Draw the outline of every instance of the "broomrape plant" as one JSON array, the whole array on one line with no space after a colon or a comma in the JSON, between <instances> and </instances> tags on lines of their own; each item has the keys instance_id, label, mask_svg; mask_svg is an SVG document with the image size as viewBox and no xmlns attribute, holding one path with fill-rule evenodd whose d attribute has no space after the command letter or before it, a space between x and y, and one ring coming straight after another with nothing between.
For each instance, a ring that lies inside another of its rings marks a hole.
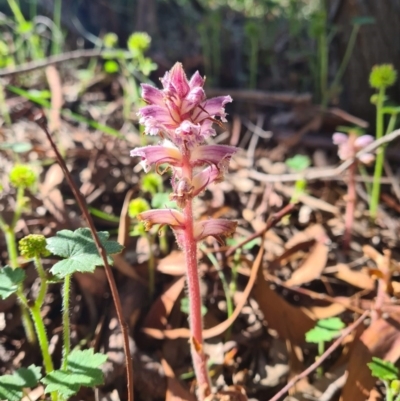
<instances>
[{"instance_id":1,"label":"broomrape plant","mask_svg":"<svg viewBox=\"0 0 400 401\"><path fill-rule=\"evenodd\" d=\"M199 399L203 400L211 393L209 376L207 370L207 360L203 347L201 301L197 260L197 243L208 236L213 236L220 241L222 237L232 235L236 228L237 222L221 219L212 219L195 221L193 210L193 199L201 193L209 184L223 180L223 175L236 148L224 145L210 145L204 144L209 137L215 135L214 125L226 121L225 105L233 100L228 95L207 100L203 87L206 80L197 72L188 80L181 64L177 63L161 80L163 89L159 90L147 84L142 84L142 95L147 105L139 111L140 123L145 126L145 134L161 136L161 141L158 145L135 148L130 155L141 157L141 163L145 171L154 165L159 175L171 168L172 176L171 183L173 191L169 197L175 201L180 210L168 209L149 210L139 214L138 219L144 222L146 229L150 229L153 225L169 225L174 232L178 244L185 253L187 282L189 302L189 321L191 332L190 343L193 363L199 389ZM163 170L161 165L168 165Z\"/></svg>"}]
</instances>

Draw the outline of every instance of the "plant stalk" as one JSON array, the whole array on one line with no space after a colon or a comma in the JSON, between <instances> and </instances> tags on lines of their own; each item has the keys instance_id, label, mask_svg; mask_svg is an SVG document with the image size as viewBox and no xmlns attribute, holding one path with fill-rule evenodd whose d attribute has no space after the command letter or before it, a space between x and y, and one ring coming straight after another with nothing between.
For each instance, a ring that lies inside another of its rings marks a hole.
<instances>
[{"instance_id":1,"label":"plant stalk","mask_svg":"<svg viewBox=\"0 0 400 401\"><path fill-rule=\"evenodd\" d=\"M210 394L210 381L207 366L207 360L204 352L203 337L202 331L203 327L201 311L202 303L200 291L200 284L197 260L197 244L194 235L193 210L193 204L192 200L188 200L183 210L184 221L183 240L182 246L185 254L187 274L187 278L189 305L189 323L191 334L190 344L193 363L195 373L199 390L198 398L202 401ZM191 181L192 177L192 167L190 164L190 153L183 154L183 169L182 167L183 176Z\"/></svg>"},{"instance_id":2,"label":"plant stalk","mask_svg":"<svg viewBox=\"0 0 400 401\"><path fill-rule=\"evenodd\" d=\"M370 207L370 217L375 220L377 216L380 194L380 180L382 175L384 160L384 146L380 146L377 150L376 160L374 173L372 189ZM380 88L379 91L376 106L377 110L376 123L376 139L380 139L384 133L384 114L382 110L384 102L385 94L385 88Z\"/></svg>"},{"instance_id":3,"label":"plant stalk","mask_svg":"<svg viewBox=\"0 0 400 401\"><path fill-rule=\"evenodd\" d=\"M63 306L62 307L63 313L62 317L63 325L63 357L61 367L61 369L66 370L67 366L67 359L70 352L70 319L69 313L70 299L70 295L71 275L66 275L64 281L62 297Z\"/></svg>"}]
</instances>

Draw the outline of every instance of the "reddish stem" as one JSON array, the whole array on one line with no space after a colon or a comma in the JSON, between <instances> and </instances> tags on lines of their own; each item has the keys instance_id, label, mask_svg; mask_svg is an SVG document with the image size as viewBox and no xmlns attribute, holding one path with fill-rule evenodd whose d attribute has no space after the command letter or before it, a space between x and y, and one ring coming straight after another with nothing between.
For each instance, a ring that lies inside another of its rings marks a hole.
<instances>
[{"instance_id":1,"label":"reddish stem","mask_svg":"<svg viewBox=\"0 0 400 401\"><path fill-rule=\"evenodd\" d=\"M199 390L198 396L200 401L204 400L205 397L210 394L210 382L207 367L207 359L203 349L203 336L202 332L203 328L201 311L202 303L200 291L200 283L198 271L197 256L197 243L194 236L193 209L192 201L190 198L187 202L183 210L184 220L184 226L185 226L182 246L185 254L187 273L187 278L189 305L189 322L191 334L191 339L190 339L192 359ZM189 162L190 158L190 154L185 154L183 158L183 167L182 169L183 177L191 180L192 176L192 167Z\"/></svg>"},{"instance_id":2,"label":"reddish stem","mask_svg":"<svg viewBox=\"0 0 400 401\"><path fill-rule=\"evenodd\" d=\"M351 237L354 218L355 207L356 203L356 183L355 179L357 167L357 163L358 162L354 161L349 168L348 175L348 190L346 206L345 223L345 229L343 241L343 246L345 250L349 250L350 246Z\"/></svg>"}]
</instances>

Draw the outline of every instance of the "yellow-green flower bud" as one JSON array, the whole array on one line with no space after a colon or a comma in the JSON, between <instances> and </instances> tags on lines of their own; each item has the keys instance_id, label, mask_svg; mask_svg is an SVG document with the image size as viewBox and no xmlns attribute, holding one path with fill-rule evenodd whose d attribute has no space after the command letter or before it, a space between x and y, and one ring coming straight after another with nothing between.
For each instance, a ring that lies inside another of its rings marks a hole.
<instances>
[{"instance_id":1,"label":"yellow-green flower bud","mask_svg":"<svg viewBox=\"0 0 400 401\"><path fill-rule=\"evenodd\" d=\"M19 248L21 255L28 259L35 257L46 256L50 255L50 252L46 248L47 243L46 239L43 235L35 234L30 234L22 239L19 243Z\"/></svg>"},{"instance_id":2,"label":"yellow-green flower bud","mask_svg":"<svg viewBox=\"0 0 400 401\"><path fill-rule=\"evenodd\" d=\"M391 86L396 82L397 76L397 72L394 68L392 64L383 64L374 66L370 74L369 81L371 87L376 89L387 88Z\"/></svg>"},{"instance_id":3,"label":"yellow-green flower bud","mask_svg":"<svg viewBox=\"0 0 400 401\"><path fill-rule=\"evenodd\" d=\"M37 179L36 175L33 170L29 166L25 165L15 165L9 175L9 180L12 186L18 188L23 187L21 188L26 188L30 187L35 184Z\"/></svg>"},{"instance_id":4,"label":"yellow-green flower bud","mask_svg":"<svg viewBox=\"0 0 400 401\"><path fill-rule=\"evenodd\" d=\"M142 198L137 198L133 200L132 200L129 205L128 213L131 218L136 218L138 214L150 210L150 206L146 200Z\"/></svg>"}]
</instances>

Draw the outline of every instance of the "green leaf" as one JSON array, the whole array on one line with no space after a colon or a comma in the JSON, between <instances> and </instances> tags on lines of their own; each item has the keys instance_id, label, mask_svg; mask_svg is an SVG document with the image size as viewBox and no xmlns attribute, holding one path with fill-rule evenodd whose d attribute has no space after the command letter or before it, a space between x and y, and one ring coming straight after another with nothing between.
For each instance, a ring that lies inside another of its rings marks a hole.
<instances>
[{"instance_id":1,"label":"green leaf","mask_svg":"<svg viewBox=\"0 0 400 401\"><path fill-rule=\"evenodd\" d=\"M322 319L317 322L315 327L306 333L306 342L311 343L317 343L330 341L336 337L337 337L341 329L345 327L344 323L338 317L334 317L332 318Z\"/></svg>"},{"instance_id":2,"label":"green leaf","mask_svg":"<svg viewBox=\"0 0 400 401\"><path fill-rule=\"evenodd\" d=\"M300 172L304 170L310 166L311 162L310 158L308 156L304 155L297 155L292 158L287 159L285 163L291 170L298 172Z\"/></svg>"},{"instance_id":3,"label":"green leaf","mask_svg":"<svg viewBox=\"0 0 400 401\"><path fill-rule=\"evenodd\" d=\"M360 25L374 24L376 21L374 17L368 16L357 16L359 17L354 17L352 20L352 24L355 25Z\"/></svg>"},{"instance_id":4,"label":"green leaf","mask_svg":"<svg viewBox=\"0 0 400 401\"><path fill-rule=\"evenodd\" d=\"M188 315L189 315L190 312L189 307L189 298L187 297L183 297L181 300L180 306L180 310L184 313ZM204 317L207 312L207 307L203 305L201 307L201 313L203 317Z\"/></svg>"},{"instance_id":5,"label":"green leaf","mask_svg":"<svg viewBox=\"0 0 400 401\"><path fill-rule=\"evenodd\" d=\"M152 194L153 195L155 194L162 189L163 183L162 177L159 174L155 173L149 173L145 175L144 175L142 179L141 180L141 188L144 192L148 192Z\"/></svg>"},{"instance_id":6,"label":"green leaf","mask_svg":"<svg viewBox=\"0 0 400 401\"><path fill-rule=\"evenodd\" d=\"M170 200L169 195L169 193L156 193L152 198L151 202L151 206L156 209L163 208L176 209L176 205L175 201Z\"/></svg>"},{"instance_id":7,"label":"green leaf","mask_svg":"<svg viewBox=\"0 0 400 401\"><path fill-rule=\"evenodd\" d=\"M398 375L399 373L398 368L394 366L394 364L388 361L385 361L381 359L376 357L372 357L372 362L367 364L371 371L372 376L387 381L394 380L398 379Z\"/></svg>"},{"instance_id":8,"label":"green leaf","mask_svg":"<svg viewBox=\"0 0 400 401\"><path fill-rule=\"evenodd\" d=\"M99 367L107 360L107 356L103 354L93 352L93 348L86 350L73 350L67 358L67 366L65 370L55 370L42 379L42 383L46 385L45 393L56 392L66 399L71 397L78 392L81 387L93 387L103 383L103 373Z\"/></svg>"},{"instance_id":9,"label":"green leaf","mask_svg":"<svg viewBox=\"0 0 400 401\"><path fill-rule=\"evenodd\" d=\"M25 271L19 267L14 269L8 266L3 267L5 268L0 269L0 298L5 299L17 291L19 285L24 281L25 277Z\"/></svg>"},{"instance_id":10,"label":"green leaf","mask_svg":"<svg viewBox=\"0 0 400 401\"><path fill-rule=\"evenodd\" d=\"M105 72L111 74L115 73L119 71L119 65L116 61L112 60L109 60L105 62L104 67Z\"/></svg>"},{"instance_id":11,"label":"green leaf","mask_svg":"<svg viewBox=\"0 0 400 401\"><path fill-rule=\"evenodd\" d=\"M21 368L17 370L17 371L10 375L4 375L0 377L0 399L10 401L20 401L23 396L23 388L31 388L36 386L41 377L41 368L34 365L32 365L27 368Z\"/></svg>"},{"instance_id":12,"label":"green leaf","mask_svg":"<svg viewBox=\"0 0 400 401\"><path fill-rule=\"evenodd\" d=\"M57 232L56 236L47 239L47 249L54 254L67 259L56 263L50 270L51 273L61 278L66 276L75 272L93 272L96 266L103 266L103 261L99 254L93 239L91 232L88 228L80 228L74 231L64 230ZM106 251L107 255L115 254L121 252L123 248L117 241L108 241L109 232L98 232L99 239ZM112 259L108 256L108 262L112 264Z\"/></svg>"},{"instance_id":13,"label":"green leaf","mask_svg":"<svg viewBox=\"0 0 400 401\"><path fill-rule=\"evenodd\" d=\"M16 153L25 153L30 151L33 147L31 143L27 142L21 142L17 143L14 143L12 146L12 150Z\"/></svg>"}]
</instances>

